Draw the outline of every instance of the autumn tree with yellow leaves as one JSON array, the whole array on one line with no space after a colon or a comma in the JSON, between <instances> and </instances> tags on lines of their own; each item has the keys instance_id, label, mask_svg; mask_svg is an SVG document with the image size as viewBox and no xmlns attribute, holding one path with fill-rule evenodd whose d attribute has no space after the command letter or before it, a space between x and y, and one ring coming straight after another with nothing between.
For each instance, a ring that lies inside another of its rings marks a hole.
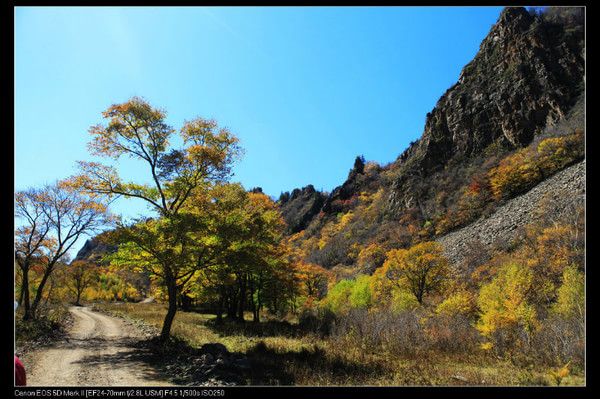
<instances>
[{"instance_id":1,"label":"autumn tree with yellow leaves","mask_svg":"<svg viewBox=\"0 0 600 399\"><path fill-rule=\"evenodd\" d=\"M430 293L439 292L443 287L450 273L447 259L444 257L441 245L435 242L422 242L408 249L397 249L389 251L384 264L382 273L392 282L398 286L408 289L415 297L420 304L422 304L425 296Z\"/></svg>"},{"instance_id":2,"label":"autumn tree with yellow leaves","mask_svg":"<svg viewBox=\"0 0 600 399\"><path fill-rule=\"evenodd\" d=\"M529 268L519 263L507 263L501 267L496 277L490 282L481 287L477 301L481 314L477 327L481 334L489 340L482 347L487 350L495 346L500 350L504 350L508 348L515 348L520 343L520 334L524 333L527 341L539 324L536 311L528 299L532 289L533 274Z\"/></svg>"},{"instance_id":3,"label":"autumn tree with yellow leaves","mask_svg":"<svg viewBox=\"0 0 600 399\"><path fill-rule=\"evenodd\" d=\"M177 131L166 122L166 112L152 106L143 99L135 97L123 103L110 106L102 115L106 123L92 126L89 131L92 139L88 146L92 155L118 160L122 157L130 157L145 166L151 183L124 180L114 165L85 161L79 162L81 173L70 180L71 185L91 195L114 197L134 198L144 201L158 217L153 221L148 220L131 226L121 226L131 249L137 248L149 264L157 265L156 269L167 292L169 304L161 332L161 340L168 339L177 308L177 294L182 281L193 278L198 268L204 267L202 245L195 245L193 250L188 247L201 220L183 209L195 192L205 190L213 183L226 180L230 174L232 165L241 153L237 138L228 129L219 127L215 121L197 118L185 122L177 133L183 144L180 148L172 148L172 142Z\"/></svg>"},{"instance_id":4,"label":"autumn tree with yellow leaves","mask_svg":"<svg viewBox=\"0 0 600 399\"><path fill-rule=\"evenodd\" d=\"M296 292L296 277L293 263L290 258L290 252L284 239L285 225L277 206L269 197L259 192L248 192L239 184L223 184L215 186L209 193L211 200L207 202L196 198L185 208L192 212L200 212L207 216L207 228L202 237L207 242L204 246L211 255L211 260L207 267L201 271L195 290L199 296L214 304L217 320L221 320L224 313L235 320L244 321L244 311L252 311L254 321L259 322L261 312L266 306L276 314Z\"/></svg>"}]
</instances>

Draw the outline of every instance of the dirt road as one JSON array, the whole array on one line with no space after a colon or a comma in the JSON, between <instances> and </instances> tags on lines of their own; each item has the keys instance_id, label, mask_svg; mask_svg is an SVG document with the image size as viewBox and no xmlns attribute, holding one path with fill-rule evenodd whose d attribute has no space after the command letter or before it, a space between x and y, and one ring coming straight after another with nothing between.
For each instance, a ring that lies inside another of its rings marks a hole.
<instances>
[{"instance_id":1,"label":"dirt road","mask_svg":"<svg viewBox=\"0 0 600 399\"><path fill-rule=\"evenodd\" d=\"M70 310L75 319L67 340L52 347L33 352L28 357L31 363L27 365L27 385L38 386L164 386L171 385L148 364L144 360L147 355L144 351L132 345L140 336L139 332L123 320L95 312L85 307L71 307Z\"/></svg>"}]
</instances>

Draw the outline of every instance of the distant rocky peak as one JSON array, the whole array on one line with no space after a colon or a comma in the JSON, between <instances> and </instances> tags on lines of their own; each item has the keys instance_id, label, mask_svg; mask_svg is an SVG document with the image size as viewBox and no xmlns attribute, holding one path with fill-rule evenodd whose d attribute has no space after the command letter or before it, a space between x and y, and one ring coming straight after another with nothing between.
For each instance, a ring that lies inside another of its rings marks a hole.
<instances>
[{"instance_id":1,"label":"distant rocky peak","mask_svg":"<svg viewBox=\"0 0 600 399\"><path fill-rule=\"evenodd\" d=\"M115 245L111 245L106 243L101 234L91 239L86 240L83 246L78 252L74 260L74 261L83 260L99 264L103 262L102 258L107 254L116 252L117 248Z\"/></svg>"},{"instance_id":2,"label":"distant rocky peak","mask_svg":"<svg viewBox=\"0 0 600 399\"><path fill-rule=\"evenodd\" d=\"M289 233L296 233L306 228L311 221L320 211L326 198L326 194L316 190L311 183L301 189L297 188L289 192L282 193L278 201L282 215L287 224Z\"/></svg>"},{"instance_id":3,"label":"distant rocky peak","mask_svg":"<svg viewBox=\"0 0 600 399\"><path fill-rule=\"evenodd\" d=\"M502 39L504 31L508 34L512 34L524 32L528 30L535 17L523 7L507 7L502 10L499 16L497 23L493 26L492 34L498 33Z\"/></svg>"}]
</instances>

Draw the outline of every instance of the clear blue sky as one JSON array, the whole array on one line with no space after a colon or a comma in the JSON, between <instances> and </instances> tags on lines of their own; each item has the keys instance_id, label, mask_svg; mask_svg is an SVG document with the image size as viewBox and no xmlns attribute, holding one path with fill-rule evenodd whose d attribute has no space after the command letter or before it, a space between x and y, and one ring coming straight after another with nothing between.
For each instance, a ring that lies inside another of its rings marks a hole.
<instances>
[{"instance_id":1,"label":"clear blue sky","mask_svg":"<svg viewBox=\"0 0 600 399\"><path fill-rule=\"evenodd\" d=\"M246 155L236 167L234 179L248 188L260 186L271 196L310 184L327 191L343 183L356 155L384 164L392 161L422 133L426 116L446 89L456 82L463 66L474 57L482 40L500 15L500 7L276 7L272 8L220 7L162 8L142 7L17 7L15 17L15 190L38 186L75 173L75 160L90 159L86 149L88 127L101 121L101 111L136 94L168 111L168 120L175 128L195 116L209 117L230 128L240 139ZM145 205L131 201L117 203L113 211L131 216L145 212ZM141 176L139 167L125 161L126 176Z\"/></svg>"}]
</instances>

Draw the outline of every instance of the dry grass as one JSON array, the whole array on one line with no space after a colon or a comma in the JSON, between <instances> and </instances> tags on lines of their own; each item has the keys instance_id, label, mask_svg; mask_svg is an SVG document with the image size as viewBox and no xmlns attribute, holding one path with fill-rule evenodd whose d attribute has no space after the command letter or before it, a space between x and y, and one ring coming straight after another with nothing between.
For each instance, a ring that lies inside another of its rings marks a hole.
<instances>
[{"instance_id":1,"label":"dry grass","mask_svg":"<svg viewBox=\"0 0 600 399\"><path fill-rule=\"evenodd\" d=\"M214 315L178 311L171 333L196 348L206 343L222 343L229 351L245 353L255 366L255 374L248 380L255 385L285 384L304 385L357 385L380 386L435 385L447 386L454 385L497 385L502 386L525 385L553 385L550 370L518 367L508 361L480 354L464 354L449 355L428 352L400 357L363 348L342 346L333 341L299 331L296 324L288 322L268 321L257 325L251 322L242 325L232 322L216 325ZM141 320L157 328L161 327L166 308L163 304L113 304L96 304L99 309L118 315ZM585 385L583 375L571 375L562 380L561 385Z\"/></svg>"}]
</instances>

